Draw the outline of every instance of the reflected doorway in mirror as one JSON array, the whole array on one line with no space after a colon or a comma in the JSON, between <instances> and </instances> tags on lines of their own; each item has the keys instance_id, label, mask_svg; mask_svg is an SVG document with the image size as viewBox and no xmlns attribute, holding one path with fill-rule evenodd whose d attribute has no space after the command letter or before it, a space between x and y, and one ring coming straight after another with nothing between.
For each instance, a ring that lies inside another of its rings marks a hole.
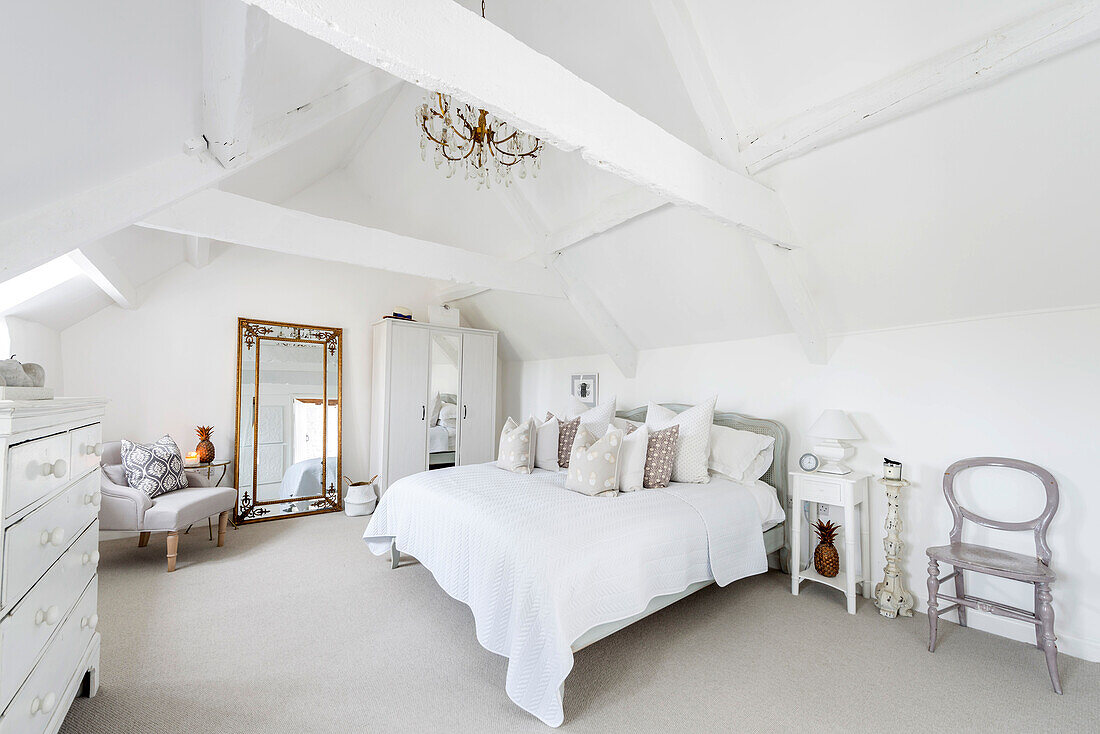
<instances>
[{"instance_id":1,"label":"reflected doorway in mirror","mask_svg":"<svg viewBox=\"0 0 1100 734\"><path fill-rule=\"evenodd\" d=\"M589 407L595 407L598 403L598 373L589 373L587 374L573 374L571 380L571 394L583 404Z\"/></svg>"}]
</instances>

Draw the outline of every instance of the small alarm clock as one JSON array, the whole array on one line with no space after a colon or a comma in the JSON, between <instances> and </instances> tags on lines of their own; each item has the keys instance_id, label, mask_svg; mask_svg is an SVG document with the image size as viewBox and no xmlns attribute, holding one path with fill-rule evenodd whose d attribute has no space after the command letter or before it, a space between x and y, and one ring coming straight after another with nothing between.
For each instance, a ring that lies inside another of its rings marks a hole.
<instances>
[{"instance_id":1,"label":"small alarm clock","mask_svg":"<svg viewBox=\"0 0 1100 734\"><path fill-rule=\"evenodd\" d=\"M806 472L813 472L817 470L819 466L819 459L814 453L804 453L799 460L799 465L802 470Z\"/></svg>"}]
</instances>

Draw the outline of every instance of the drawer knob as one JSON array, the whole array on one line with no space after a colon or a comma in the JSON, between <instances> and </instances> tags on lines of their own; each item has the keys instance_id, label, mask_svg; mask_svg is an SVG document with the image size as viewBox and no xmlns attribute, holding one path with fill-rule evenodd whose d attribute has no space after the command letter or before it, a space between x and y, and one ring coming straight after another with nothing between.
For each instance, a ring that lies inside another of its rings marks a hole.
<instances>
[{"instance_id":1,"label":"drawer knob","mask_svg":"<svg viewBox=\"0 0 1100 734\"><path fill-rule=\"evenodd\" d=\"M83 553L81 559L82 566L91 563L96 566L100 559L100 552L97 550L90 553Z\"/></svg>"},{"instance_id":2,"label":"drawer knob","mask_svg":"<svg viewBox=\"0 0 1100 734\"><path fill-rule=\"evenodd\" d=\"M31 714L35 715L40 712L44 714L49 714L55 707L57 700L56 694L51 692L40 698L36 696L31 703Z\"/></svg>"},{"instance_id":3,"label":"drawer knob","mask_svg":"<svg viewBox=\"0 0 1100 734\"><path fill-rule=\"evenodd\" d=\"M60 479L65 477L67 473L67 462L63 459L59 459L53 463L45 462L42 465L41 472L43 477L53 476Z\"/></svg>"},{"instance_id":4,"label":"drawer knob","mask_svg":"<svg viewBox=\"0 0 1100 734\"><path fill-rule=\"evenodd\" d=\"M64 528L58 527L51 531L43 530L40 535L40 545L45 546L50 543L55 546L59 546L65 541L65 532Z\"/></svg>"},{"instance_id":5,"label":"drawer knob","mask_svg":"<svg viewBox=\"0 0 1100 734\"><path fill-rule=\"evenodd\" d=\"M60 619L60 609L56 605L52 605L46 609L40 609L35 612L35 624L40 626L44 623L50 626L55 626Z\"/></svg>"},{"instance_id":6,"label":"drawer knob","mask_svg":"<svg viewBox=\"0 0 1100 734\"><path fill-rule=\"evenodd\" d=\"M93 614L87 617L81 617L80 623L81 629L86 628L94 631L98 624L98 615L93 613Z\"/></svg>"},{"instance_id":7,"label":"drawer knob","mask_svg":"<svg viewBox=\"0 0 1100 734\"><path fill-rule=\"evenodd\" d=\"M101 443L97 443L93 444L86 444L84 451L86 455L90 455L101 456L103 449Z\"/></svg>"},{"instance_id":8,"label":"drawer knob","mask_svg":"<svg viewBox=\"0 0 1100 734\"><path fill-rule=\"evenodd\" d=\"M84 495L84 504L99 507L101 502L101 492L98 490Z\"/></svg>"}]
</instances>

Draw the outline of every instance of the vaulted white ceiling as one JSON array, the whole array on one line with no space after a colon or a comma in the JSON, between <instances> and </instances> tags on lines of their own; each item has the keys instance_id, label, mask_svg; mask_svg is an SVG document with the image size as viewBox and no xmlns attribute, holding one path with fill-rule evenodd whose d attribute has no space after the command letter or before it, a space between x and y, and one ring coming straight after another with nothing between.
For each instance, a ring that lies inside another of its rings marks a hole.
<instances>
[{"instance_id":1,"label":"vaulted white ceiling","mask_svg":"<svg viewBox=\"0 0 1100 734\"><path fill-rule=\"evenodd\" d=\"M1100 223L1090 215L1100 160L1100 96L1087 93L1100 62L1100 44L1090 43L1002 79L774 165L754 177L780 194L801 248L798 269L827 331L834 334L1023 311L1100 303L1093 273L1100 272ZM37 73L11 75L10 98L34 114L0 116L0 134L15 144L0 174L0 221L176 154L202 133L202 46L197 2L111 0L112 14L76 2L20 7L0 54ZM542 263L547 235L568 228L635 187L573 154L548 147L539 179L516 182L517 191L481 190L422 161L413 113L425 91L407 83L393 87L219 183L225 191L292 209L505 259ZM940 0L911 7L856 0L821 5L685 0L704 55L743 146L787 120L1052 5L1034 0L983 0L962 4ZM793 326L748 235L688 209L665 206L582 242L560 256L594 293L632 346L642 349L790 332ZM488 20L702 152L716 156L651 4L619 0L546 2L489 0ZM509 359L530 359L602 352L606 345L568 299L491 290L457 302L470 324L502 330ZM254 102L256 125L285 117L358 77L368 67L320 41L272 20L263 57L264 75ZM183 261L183 236L130 227L103 240L105 248L140 290ZM112 303L85 278L76 278L11 311L61 329ZM481 3L461 1L479 13Z\"/></svg>"}]
</instances>

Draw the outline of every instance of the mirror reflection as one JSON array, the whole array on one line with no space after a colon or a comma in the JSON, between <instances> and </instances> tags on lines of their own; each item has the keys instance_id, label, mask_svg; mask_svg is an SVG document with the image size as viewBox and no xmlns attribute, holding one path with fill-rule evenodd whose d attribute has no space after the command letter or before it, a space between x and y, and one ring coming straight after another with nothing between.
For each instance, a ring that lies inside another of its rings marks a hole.
<instances>
[{"instance_id":1,"label":"mirror reflection","mask_svg":"<svg viewBox=\"0 0 1100 734\"><path fill-rule=\"evenodd\" d=\"M245 522L295 514L329 511L340 507L339 486L340 462L340 330L241 320L238 396L238 459L237 463L238 517Z\"/></svg>"},{"instance_id":2,"label":"mirror reflection","mask_svg":"<svg viewBox=\"0 0 1100 734\"><path fill-rule=\"evenodd\" d=\"M459 355L461 347L460 335L433 333L431 339L430 370L430 408L428 418L428 469L435 469L455 466L455 461L458 436L460 367Z\"/></svg>"}]
</instances>

